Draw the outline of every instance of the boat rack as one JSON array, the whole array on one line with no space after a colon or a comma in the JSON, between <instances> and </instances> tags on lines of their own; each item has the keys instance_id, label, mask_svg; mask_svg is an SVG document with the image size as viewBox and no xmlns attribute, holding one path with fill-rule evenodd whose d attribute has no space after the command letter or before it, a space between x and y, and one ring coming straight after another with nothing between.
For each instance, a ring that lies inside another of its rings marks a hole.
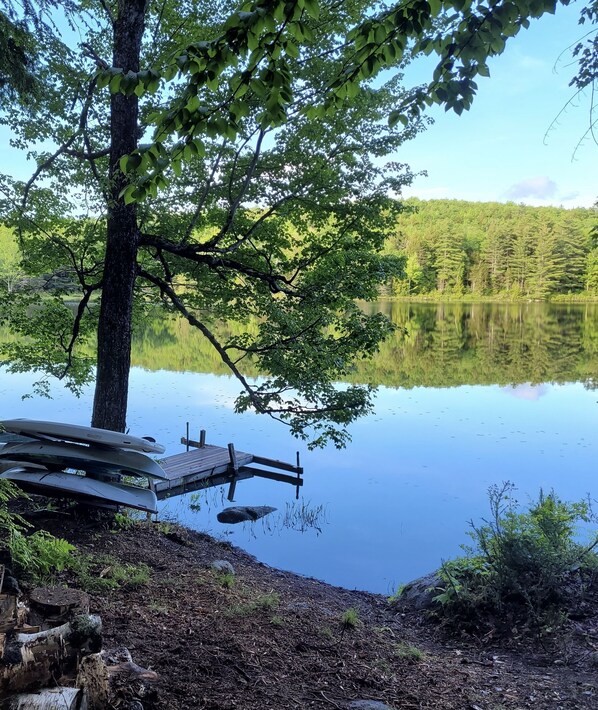
<instances>
[{"instance_id":1,"label":"boat rack","mask_svg":"<svg viewBox=\"0 0 598 710\"><path fill-rule=\"evenodd\" d=\"M206 430L200 430L199 442L189 438L189 427L187 423L187 435L181 439L181 443L186 446L186 451L159 460L168 480L151 480L151 486L159 500L185 493L225 484L229 484L227 499L233 501L237 482L254 477L260 477L290 484L296 487L296 498L303 483L303 469L300 465L299 453L296 454L296 465L289 463L245 452L237 451L231 442L225 447L206 444Z\"/></svg>"}]
</instances>

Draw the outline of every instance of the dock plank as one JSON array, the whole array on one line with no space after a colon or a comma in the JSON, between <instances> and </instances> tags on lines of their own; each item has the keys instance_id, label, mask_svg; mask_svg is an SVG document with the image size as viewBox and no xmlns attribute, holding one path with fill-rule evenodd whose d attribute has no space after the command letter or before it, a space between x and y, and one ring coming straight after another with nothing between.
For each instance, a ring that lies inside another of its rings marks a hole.
<instances>
[{"instance_id":1,"label":"dock plank","mask_svg":"<svg viewBox=\"0 0 598 710\"><path fill-rule=\"evenodd\" d=\"M297 490L302 483L301 476L303 469L297 466L236 450L232 445L225 447L204 445L164 458L160 462L167 480L153 481L153 487L159 499L202 488L229 483L233 492L235 481L257 476L297 485ZM250 467L252 462L296 473L296 478L283 474ZM182 443L195 443L183 438Z\"/></svg>"},{"instance_id":2,"label":"dock plank","mask_svg":"<svg viewBox=\"0 0 598 710\"><path fill-rule=\"evenodd\" d=\"M169 481L200 472L223 467L226 469L231 466L230 456L227 448L209 445L171 456L162 460L161 464ZM253 455L236 451L238 465L246 465L253 460Z\"/></svg>"}]
</instances>

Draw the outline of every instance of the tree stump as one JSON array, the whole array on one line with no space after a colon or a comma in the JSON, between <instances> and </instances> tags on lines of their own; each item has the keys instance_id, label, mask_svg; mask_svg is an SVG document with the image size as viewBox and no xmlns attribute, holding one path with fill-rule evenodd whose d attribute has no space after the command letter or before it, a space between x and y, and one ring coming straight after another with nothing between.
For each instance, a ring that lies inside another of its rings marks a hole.
<instances>
[{"instance_id":1,"label":"tree stump","mask_svg":"<svg viewBox=\"0 0 598 710\"><path fill-rule=\"evenodd\" d=\"M83 614L89 614L89 597L86 593L79 590L60 587L41 587L33 590L30 596L30 606L29 623L44 630L64 624L76 615Z\"/></svg>"},{"instance_id":2,"label":"tree stump","mask_svg":"<svg viewBox=\"0 0 598 710\"><path fill-rule=\"evenodd\" d=\"M100 653L96 653L88 656L82 659L78 669L75 685L85 691L87 699L87 704L88 710L105 710L109 705L109 675L108 670Z\"/></svg>"},{"instance_id":3,"label":"tree stump","mask_svg":"<svg viewBox=\"0 0 598 710\"><path fill-rule=\"evenodd\" d=\"M17 624L17 596L10 594L0 594L0 633L11 631Z\"/></svg>"},{"instance_id":4,"label":"tree stump","mask_svg":"<svg viewBox=\"0 0 598 710\"><path fill-rule=\"evenodd\" d=\"M150 698L156 693L152 686L158 681L158 675L153 671L141 667L134 663L128 648L120 647L109 651L103 651L101 655L109 677L110 693L112 698L125 697L133 695L137 698Z\"/></svg>"}]
</instances>

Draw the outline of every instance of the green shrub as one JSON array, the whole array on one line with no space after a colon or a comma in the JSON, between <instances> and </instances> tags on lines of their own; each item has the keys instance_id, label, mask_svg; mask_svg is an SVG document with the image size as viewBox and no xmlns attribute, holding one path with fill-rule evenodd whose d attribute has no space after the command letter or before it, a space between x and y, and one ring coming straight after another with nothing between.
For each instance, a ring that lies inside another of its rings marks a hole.
<instances>
[{"instance_id":1,"label":"green shrub","mask_svg":"<svg viewBox=\"0 0 598 710\"><path fill-rule=\"evenodd\" d=\"M53 581L56 573L60 572L70 567L73 561L73 553L76 548L64 540L56 537L45 531L39 530L30 535L25 532L32 526L20 516L9 511L7 505L9 501L18 497L27 497L15 485L5 479L0 479L0 548L7 550L10 554L16 573L20 579L38 585L49 583Z\"/></svg>"},{"instance_id":2,"label":"green shrub","mask_svg":"<svg viewBox=\"0 0 598 710\"><path fill-rule=\"evenodd\" d=\"M578 524L596 521L588 501L570 503L560 500L554 492L546 494L541 491L537 501L521 513L513 496L513 485L506 483L489 489L491 517L480 526L471 523L473 546L465 547L466 556L443 564L439 572L443 585L435 600L440 602L446 616L474 620L495 613L511 618L525 616L541 627L548 617L553 617L555 608L564 607L583 595L598 569L598 558L594 551L598 543L598 535L586 546L579 541Z\"/></svg>"},{"instance_id":3,"label":"green shrub","mask_svg":"<svg viewBox=\"0 0 598 710\"><path fill-rule=\"evenodd\" d=\"M45 531L39 530L28 536L24 535L21 531L14 530L10 537L8 545L15 570L19 578L27 580L36 585L48 584L53 581L56 573L61 572L73 566L75 547L63 539L57 538Z\"/></svg>"}]
</instances>

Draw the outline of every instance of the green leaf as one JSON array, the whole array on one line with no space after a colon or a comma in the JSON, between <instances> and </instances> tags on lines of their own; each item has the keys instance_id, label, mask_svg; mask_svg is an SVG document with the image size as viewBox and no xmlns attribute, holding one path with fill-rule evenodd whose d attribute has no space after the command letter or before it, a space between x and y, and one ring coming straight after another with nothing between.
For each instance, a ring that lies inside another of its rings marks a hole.
<instances>
[{"instance_id":1,"label":"green leaf","mask_svg":"<svg viewBox=\"0 0 598 710\"><path fill-rule=\"evenodd\" d=\"M204 157L206 153L205 145L203 140L199 138L194 138L190 144L194 146L196 153L200 157Z\"/></svg>"},{"instance_id":2,"label":"green leaf","mask_svg":"<svg viewBox=\"0 0 598 710\"><path fill-rule=\"evenodd\" d=\"M172 80L177 74L179 70L176 64L170 64L164 69L163 74L163 78L168 82Z\"/></svg>"},{"instance_id":3,"label":"green leaf","mask_svg":"<svg viewBox=\"0 0 598 710\"><path fill-rule=\"evenodd\" d=\"M124 78L122 74L115 74L111 79L109 83L109 88L111 93L114 94L119 92L122 80Z\"/></svg>"},{"instance_id":4,"label":"green leaf","mask_svg":"<svg viewBox=\"0 0 598 710\"><path fill-rule=\"evenodd\" d=\"M111 81L112 77L111 73L105 70L97 72L97 78L96 85L98 89L102 89L109 85L110 81Z\"/></svg>"},{"instance_id":5,"label":"green leaf","mask_svg":"<svg viewBox=\"0 0 598 710\"><path fill-rule=\"evenodd\" d=\"M299 58L299 49L295 43L289 40L286 42L285 49L287 55L293 58Z\"/></svg>"},{"instance_id":6,"label":"green leaf","mask_svg":"<svg viewBox=\"0 0 598 710\"><path fill-rule=\"evenodd\" d=\"M394 128L399 122L404 126L408 126L408 120L406 116L402 112L398 111L394 111L390 113L388 121L389 127Z\"/></svg>"},{"instance_id":7,"label":"green leaf","mask_svg":"<svg viewBox=\"0 0 598 710\"><path fill-rule=\"evenodd\" d=\"M307 14L314 19L319 19L320 13L320 8L318 0L303 0L304 7Z\"/></svg>"},{"instance_id":8,"label":"green leaf","mask_svg":"<svg viewBox=\"0 0 598 710\"><path fill-rule=\"evenodd\" d=\"M133 204L136 200L134 196L137 189L135 185L128 185L119 195L119 197L123 197L125 205Z\"/></svg>"}]
</instances>

